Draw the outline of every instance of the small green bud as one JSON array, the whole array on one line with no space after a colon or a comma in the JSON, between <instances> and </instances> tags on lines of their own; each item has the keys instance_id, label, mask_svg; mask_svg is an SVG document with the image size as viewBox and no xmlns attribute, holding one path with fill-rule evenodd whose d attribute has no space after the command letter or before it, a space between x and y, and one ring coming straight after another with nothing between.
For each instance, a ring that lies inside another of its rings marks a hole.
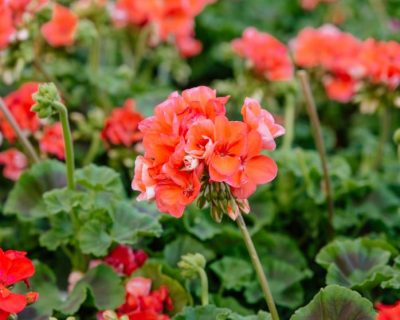
<instances>
[{"instance_id":1,"label":"small green bud","mask_svg":"<svg viewBox=\"0 0 400 320\"><path fill-rule=\"evenodd\" d=\"M194 254L187 254L181 257L181 261L178 264L178 266L181 270L182 274L185 278L192 279L197 277L200 269L204 269L206 265L206 260L203 255L202 255L198 253Z\"/></svg>"},{"instance_id":2,"label":"small green bud","mask_svg":"<svg viewBox=\"0 0 400 320\"><path fill-rule=\"evenodd\" d=\"M400 128L396 130L393 137L395 143L399 145L400 145Z\"/></svg>"},{"instance_id":3,"label":"small green bud","mask_svg":"<svg viewBox=\"0 0 400 320\"><path fill-rule=\"evenodd\" d=\"M223 217L223 213L215 203L213 203L213 205L211 207L211 216L215 222L216 221L217 223L221 223Z\"/></svg>"},{"instance_id":4,"label":"small green bud","mask_svg":"<svg viewBox=\"0 0 400 320\"><path fill-rule=\"evenodd\" d=\"M32 96L34 101L37 103L33 105L31 109L32 111L37 113L40 118L47 118L57 113L58 111L55 106L55 103L61 103L61 99L59 95L58 91L56 87L53 83L46 83L40 85L38 91Z\"/></svg>"}]
</instances>

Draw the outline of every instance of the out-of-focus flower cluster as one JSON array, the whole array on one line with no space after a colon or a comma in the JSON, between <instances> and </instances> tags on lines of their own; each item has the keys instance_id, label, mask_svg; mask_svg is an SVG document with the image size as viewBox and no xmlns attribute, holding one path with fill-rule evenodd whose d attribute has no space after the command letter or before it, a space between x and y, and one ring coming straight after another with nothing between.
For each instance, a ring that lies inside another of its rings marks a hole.
<instances>
[{"instance_id":1,"label":"out-of-focus flower cluster","mask_svg":"<svg viewBox=\"0 0 400 320\"><path fill-rule=\"evenodd\" d=\"M162 42L170 41L174 43L182 56L189 57L198 54L202 48L202 44L194 38L194 18L209 4L216 0L160 0L119 0L115 2L97 1L90 2L83 0L76 2L72 9L47 0L26 0L20 1L14 0L8 1L0 0L0 50L5 48L15 40L26 40L29 36L28 31L24 25L35 18L35 13L43 7L48 6L52 8L52 19L40 26L40 32L49 45L55 47L70 46L74 44L77 38L78 28L80 21L79 13L83 9L94 5L103 10L107 11L113 26L118 28L132 26L150 29L150 44L154 46Z\"/></svg>"},{"instance_id":2,"label":"out-of-focus flower cluster","mask_svg":"<svg viewBox=\"0 0 400 320\"><path fill-rule=\"evenodd\" d=\"M187 57L195 55L200 52L202 47L200 42L194 38L194 19L204 8L207 5L214 2L216 0L176 0L172 1L168 0L149 0L145 1L139 0L118 0L112 12L112 16L116 26L125 26L130 25L141 26L147 26L153 28L153 44L169 40L172 37L178 49L183 56Z\"/></svg>"},{"instance_id":3,"label":"out-of-focus flower cluster","mask_svg":"<svg viewBox=\"0 0 400 320\"><path fill-rule=\"evenodd\" d=\"M274 179L277 173L277 166L271 158L260 153L263 149L272 150L276 147L274 138L283 134L284 130L280 125L276 124L272 115L261 107L256 100L247 98L242 108L243 121L231 121L225 116L228 97L217 97L215 90L202 86L183 91L180 96L176 91L155 108L155 115L145 119L138 125L143 135L144 155L136 158L135 175L132 185L133 189L141 192L137 200L155 200L160 211L180 218L186 207L199 197L199 206L210 203L213 216L219 220L224 212L228 212L232 219L236 218L240 211L249 212L247 199L256 189L257 185L266 183Z\"/></svg>"},{"instance_id":4,"label":"out-of-focus flower cluster","mask_svg":"<svg viewBox=\"0 0 400 320\"><path fill-rule=\"evenodd\" d=\"M308 10L310 11L315 9L319 4L324 3L332 3L337 1L335 0L301 0L300 2L301 6L304 10Z\"/></svg>"},{"instance_id":5,"label":"out-of-focus flower cluster","mask_svg":"<svg viewBox=\"0 0 400 320\"><path fill-rule=\"evenodd\" d=\"M25 294L15 293L10 290L11 286L22 281L29 285L28 279L36 272L34 266L31 260L27 258L25 252L9 250L4 252L0 247L0 320L6 320L12 314L20 313L27 305L35 302L39 297L36 292L29 292Z\"/></svg>"},{"instance_id":6,"label":"out-of-focus flower cluster","mask_svg":"<svg viewBox=\"0 0 400 320\"><path fill-rule=\"evenodd\" d=\"M370 84L376 86L384 86L387 90L392 91L399 87L400 83L400 44L394 41L378 41L374 39L369 39L362 41L350 34L341 31L337 28L331 25L326 25L316 29L308 27L302 30L292 42L291 45L293 51L295 63L300 67L318 69L324 72L323 76L324 86L329 97L334 100L342 102L348 102L353 98L357 90L364 84Z\"/></svg>"},{"instance_id":7,"label":"out-of-focus flower cluster","mask_svg":"<svg viewBox=\"0 0 400 320\"><path fill-rule=\"evenodd\" d=\"M261 74L271 81L290 80L293 76L293 72L294 68L289 56L288 50L286 46L278 40L269 34L257 31L255 28L247 28L243 33L242 37L233 41L232 45L235 52L242 57L246 58L250 61L257 73Z\"/></svg>"}]
</instances>

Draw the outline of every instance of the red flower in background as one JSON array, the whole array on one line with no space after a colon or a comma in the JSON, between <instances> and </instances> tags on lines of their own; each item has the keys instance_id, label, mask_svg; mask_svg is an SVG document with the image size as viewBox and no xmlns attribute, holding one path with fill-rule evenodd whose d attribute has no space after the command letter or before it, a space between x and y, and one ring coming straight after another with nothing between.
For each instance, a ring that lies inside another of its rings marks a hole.
<instances>
[{"instance_id":1,"label":"red flower in background","mask_svg":"<svg viewBox=\"0 0 400 320\"><path fill-rule=\"evenodd\" d=\"M105 259L104 257L104 262L113 267L115 271L126 276L129 276L135 271L143 265L146 261L148 257L144 251L140 250L133 250L130 246L118 245Z\"/></svg>"},{"instance_id":2,"label":"red flower in background","mask_svg":"<svg viewBox=\"0 0 400 320\"><path fill-rule=\"evenodd\" d=\"M38 83L30 82L22 85L20 88L6 96L3 100L20 127L25 133L29 134L33 133L37 131L39 127L39 120L36 113L32 112L31 108L34 103L32 98L32 94L36 92L38 88ZM0 130L8 141L12 143L16 140L16 135L10 124L7 121L1 113L0 116Z\"/></svg>"},{"instance_id":3,"label":"red flower in background","mask_svg":"<svg viewBox=\"0 0 400 320\"><path fill-rule=\"evenodd\" d=\"M72 45L75 41L75 37L78 25L78 17L71 11L67 8L63 6L56 4L53 9L53 16L51 20L42 26L41 30L42 34L48 43L53 47L68 46Z\"/></svg>"},{"instance_id":4,"label":"red flower in background","mask_svg":"<svg viewBox=\"0 0 400 320\"><path fill-rule=\"evenodd\" d=\"M254 192L257 185L271 181L276 176L277 168L273 160L261 154L262 149L275 149L274 138L284 133L284 129L275 123L274 118L254 100L246 99L243 114L244 121L230 121L225 117L227 97L217 97L215 91L206 87L197 87L183 91L181 95L174 93L156 107L154 116L145 119L138 125L143 134L144 155L136 159L135 175L132 184L133 189L141 192L137 200L155 200L160 211L176 217L181 217L187 205L195 201L202 189L202 184L224 186L236 194L236 198L244 210L249 210L245 199ZM234 207L231 212L238 212ZM232 214L233 219L238 215Z\"/></svg>"},{"instance_id":5,"label":"red flower in background","mask_svg":"<svg viewBox=\"0 0 400 320\"><path fill-rule=\"evenodd\" d=\"M170 318L163 313L173 310L173 304L166 286L161 286L155 290L151 290L152 284L152 280L147 278L140 277L136 277L129 280L126 285L126 298L125 303L116 310L118 316L120 317L125 315L129 317L130 320L169 320ZM98 318L102 320L102 314L101 312Z\"/></svg>"},{"instance_id":6,"label":"red flower in background","mask_svg":"<svg viewBox=\"0 0 400 320\"><path fill-rule=\"evenodd\" d=\"M139 112L135 111L135 103L133 99L127 99L122 107L114 109L109 117L106 119L104 127L101 134L103 140L108 142L114 145L123 145L127 147L131 146L142 139L143 135L138 129L139 122L143 120L142 116Z\"/></svg>"},{"instance_id":7,"label":"red flower in background","mask_svg":"<svg viewBox=\"0 0 400 320\"><path fill-rule=\"evenodd\" d=\"M166 41L172 36L181 55L185 57L189 57L199 53L202 47L200 42L193 38L194 32L194 18L203 10L206 5L216 0L148 0L144 1L140 0L117 0L113 13L114 22L118 26L125 26L130 24L142 26L148 24L155 26L155 34L153 38L156 45L159 41Z\"/></svg>"},{"instance_id":8,"label":"red flower in background","mask_svg":"<svg viewBox=\"0 0 400 320\"><path fill-rule=\"evenodd\" d=\"M16 181L28 165L28 160L26 156L21 152L16 149L9 149L3 152L0 152L0 165L4 166L3 172L3 176L11 180Z\"/></svg>"},{"instance_id":9,"label":"red flower in background","mask_svg":"<svg viewBox=\"0 0 400 320\"><path fill-rule=\"evenodd\" d=\"M327 94L330 99L340 102L345 103L350 102L356 92L358 82L351 77L347 75L336 75L334 76L328 76L324 79L323 83Z\"/></svg>"},{"instance_id":10,"label":"red flower in background","mask_svg":"<svg viewBox=\"0 0 400 320\"><path fill-rule=\"evenodd\" d=\"M27 304L35 302L38 298L37 293L31 292L26 295L14 293L7 288L21 281L25 281L27 283L28 279L34 274L35 270L34 266L31 260L28 259L25 252L15 251L10 250L4 251L0 249L0 319L7 319L10 314L17 313L23 310Z\"/></svg>"},{"instance_id":11,"label":"red flower in background","mask_svg":"<svg viewBox=\"0 0 400 320\"><path fill-rule=\"evenodd\" d=\"M399 301L393 305L389 305L379 304L375 305L378 312L378 315L376 320L396 320L400 319L400 301Z\"/></svg>"},{"instance_id":12,"label":"red flower in background","mask_svg":"<svg viewBox=\"0 0 400 320\"><path fill-rule=\"evenodd\" d=\"M65 149L64 144L62 127L60 123L54 123L56 124L49 125L44 128L43 133L39 141L39 146L41 151L47 154L55 155L59 159L63 160L65 157Z\"/></svg>"},{"instance_id":13,"label":"red flower in background","mask_svg":"<svg viewBox=\"0 0 400 320\"><path fill-rule=\"evenodd\" d=\"M8 7L5 0L0 0L0 49L3 49L7 47L12 37L16 30L15 29L13 22L11 9Z\"/></svg>"},{"instance_id":14,"label":"red flower in background","mask_svg":"<svg viewBox=\"0 0 400 320\"><path fill-rule=\"evenodd\" d=\"M285 45L269 34L261 32L254 28L247 28L243 33L242 38L237 39L232 42L233 50L240 56L249 60L252 64L257 72L272 81L290 80L293 76L294 68L289 56L287 47Z\"/></svg>"}]
</instances>

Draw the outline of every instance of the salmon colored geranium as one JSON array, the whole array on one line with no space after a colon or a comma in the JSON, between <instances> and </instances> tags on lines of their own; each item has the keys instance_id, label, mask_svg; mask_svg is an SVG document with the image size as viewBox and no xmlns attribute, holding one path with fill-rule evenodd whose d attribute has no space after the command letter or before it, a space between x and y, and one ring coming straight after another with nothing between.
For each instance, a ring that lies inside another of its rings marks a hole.
<instances>
[{"instance_id":1,"label":"salmon colored geranium","mask_svg":"<svg viewBox=\"0 0 400 320\"><path fill-rule=\"evenodd\" d=\"M232 45L235 52L242 57L248 59L252 64L257 72L265 77L269 80L274 81L290 80L293 76L294 68L289 56L288 50L286 46L268 33L259 32L256 28L247 28L243 33L242 37L233 41Z\"/></svg>"},{"instance_id":2,"label":"salmon colored geranium","mask_svg":"<svg viewBox=\"0 0 400 320\"><path fill-rule=\"evenodd\" d=\"M71 11L67 8L61 5L55 4L53 8L53 16L51 20L42 26L41 31L43 36L50 45L54 47L67 46L74 44L77 29L78 25L78 17Z\"/></svg>"},{"instance_id":3,"label":"salmon colored geranium","mask_svg":"<svg viewBox=\"0 0 400 320\"><path fill-rule=\"evenodd\" d=\"M30 292L26 294L18 294L11 291L9 287L19 282L23 281L27 283L28 279L34 274L35 270L34 266L31 260L28 259L25 252L15 251L12 250L4 251L0 248L0 320L6 320L10 314L18 313L24 309L27 304L35 302L38 298L38 294L34 292Z\"/></svg>"},{"instance_id":4,"label":"salmon colored geranium","mask_svg":"<svg viewBox=\"0 0 400 320\"><path fill-rule=\"evenodd\" d=\"M225 116L228 97L217 97L215 91L207 87L202 86L182 91L182 96L175 92L155 108L155 115L145 119L138 125L143 135L144 155L136 158L135 173L131 188L140 192L137 200L155 200L159 210L176 217L181 217L186 207L200 197L209 197L208 188L217 188L234 195L242 210L248 212L247 198L256 190L256 186L273 180L277 173L277 166L271 158L261 153L263 149L273 150L275 146L274 138L283 134L284 130L280 125L276 124L272 115L262 108L256 100L247 98L242 110L244 121L231 121ZM224 209L234 220L237 216L237 207L230 203L225 205ZM213 198L206 201L214 202Z\"/></svg>"},{"instance_id":5,"label":"salmon colored geranium","mask_svg":"<svg viewBox=\"0 0 400 320\"><path fill-rule=\"evenodd\" d=\"M39 120L36 114L30 110L32 106L33 106L34 102L32 98L32 94L38 90L38 83L30 82L22 85L20 88L9 94L3 99L7 107L24 133L29 134L33 133L37 131L39 127ZM10 124L7 121L0 112L0 131L9 142L13 143L16 139L16 135Z\"/></svg>"}]
</instances>

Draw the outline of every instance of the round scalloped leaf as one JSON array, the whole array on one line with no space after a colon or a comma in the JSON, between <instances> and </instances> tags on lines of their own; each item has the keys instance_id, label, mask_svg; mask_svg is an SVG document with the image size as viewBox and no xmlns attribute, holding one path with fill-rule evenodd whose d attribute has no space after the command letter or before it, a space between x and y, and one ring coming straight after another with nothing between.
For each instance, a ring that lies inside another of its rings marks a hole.
<instances>
[{"instance_id":1,"label":"round scalloped leaf","mask_svg":"<svg viewBox=\"0 0 400 320\"><path fill-rule=\"evenodd\" d=\"M271 320L270 315L266 312L261 311L256 315L246 316L242 316L235 313L229 309L223 308L219 308L214 305L206 305L208 306L186 307L183 312L175 316L172 320Z\"/></svg>"},{"instance_id":2,"label":"round scalloped leaf","mask_svg":"<svg viewBox=\"0 0 400 320\"><path fill-rule=\"evenodd\" d=\"M376 313L371 302L364 298L358 293L349 289L335 285L331 285L320 290L319 292L308 305L297 310L290 320L374 320L376 317Z\"/></svg>"},{"instance_id":3,"label":"round scalloped leaf","mask_svg":"<svg viewBox=\"0 0 400 320\"><path fill-rule=\"evenodd\" d=\"M388 279L391 275L391 271L387 264L392 253L384 249L383 250L381 242L376 244L373 242L363 241L363 239L358 239L354 240L335 240L320 250L315 261L327 270L326 284L336 284L347 287L360 289L365 288L372 288L378 285L383 281Z\"/></svg>"},{"instance_id":4,"label":"round scalloped leaf","mask_svg":"<svg viewBox=\"0 0 400 320\"><path fill-rule=\"evenodd\" d=\"M12 189L5 204L4 211L5 214L15 214L22 220L29 221L45 217L48 215L43 197L44 193L51 190L64 187L66 185L65 166L60 162L53 160L47 160L34 165L28 170L23 173Z\"/></svg>"}]
</instances>

